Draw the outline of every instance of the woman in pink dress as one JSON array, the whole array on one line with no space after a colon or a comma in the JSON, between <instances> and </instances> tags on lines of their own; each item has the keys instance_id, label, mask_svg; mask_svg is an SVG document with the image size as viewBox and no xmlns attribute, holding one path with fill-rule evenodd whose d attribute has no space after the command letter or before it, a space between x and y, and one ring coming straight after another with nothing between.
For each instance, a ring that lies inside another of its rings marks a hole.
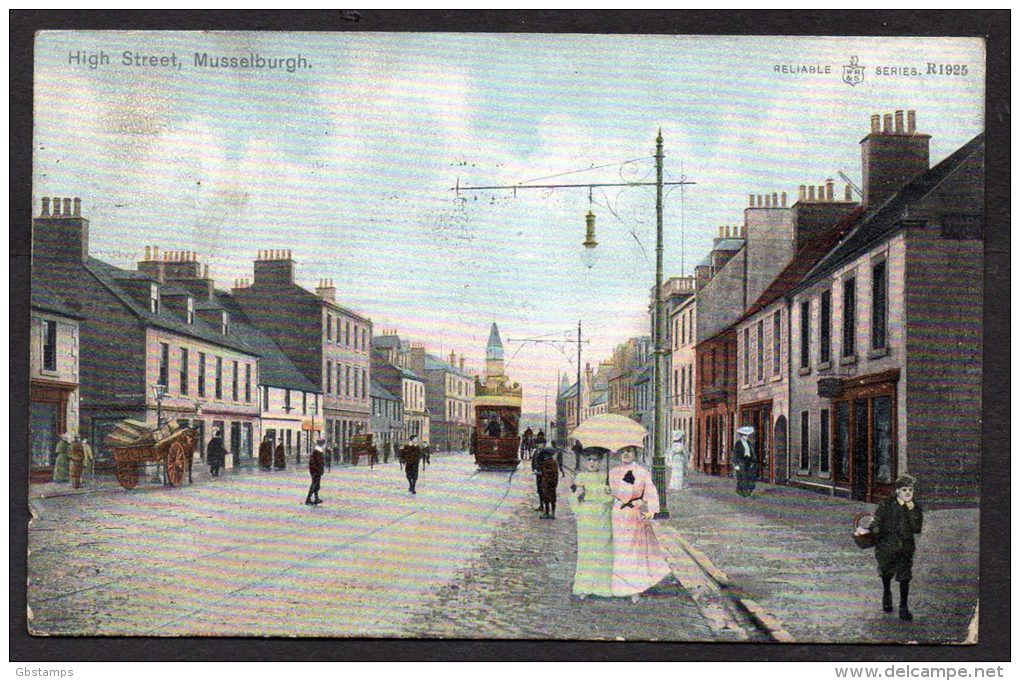
<instances>
[{"instance_id":1,"label":"woman in pink dress","mask_svg":"<svg viewBox=\"0 0 1020 681\"><path fill-rule=\"evenodd\" d=\"M634 462L635 456L632 450L625 450L621 455L622 464L609 471L609 482L614 498L612 513L612 534L613 556L612 591L615 597L629 597L636 602L642 593L660 582L671 573L665 555L656 538L650 520L659 509L658 494L649 471Z\"/></svg>"}]
</instances>

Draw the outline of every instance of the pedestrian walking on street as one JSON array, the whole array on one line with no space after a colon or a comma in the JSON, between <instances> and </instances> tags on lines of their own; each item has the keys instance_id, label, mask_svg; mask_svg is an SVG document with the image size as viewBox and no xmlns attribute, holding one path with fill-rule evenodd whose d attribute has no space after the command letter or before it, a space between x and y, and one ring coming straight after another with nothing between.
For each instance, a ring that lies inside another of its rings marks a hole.
<instances>
[{"instance_id":1,"label":"pedestrian walking on street","mask_svg":"<svg viewBox=\"0 0 1020 681\"><path fill-rule=\"evenodd\" d=\"M277 445L275 449L273 462L275 470L282 470L286 468L286 458L284 445L282 439Z\"/></svg>"},{"instance_id":2,"label":"pedestrian walking on street","mask_svg":"<svg viewBox=\"0 0 1020 681\"><path fill-rule=\"evenodd\" d=\"M572 590L574 596L582 600L588 596L613 597L612 582L613 566L612 521L613 494L610 487L606 484L601 468L601 451L593 448L584 452L584 470L578 472L574 479L569 504L576 519L577 543L577 558Z\"/></svg>"},{"instance_id":3,"label":"pedestrian walking on street","mask_svg":"<svg viewBox=\"0 0 1020 681\"><path fill-rule=\"evenodd\" d=\"M383 445L383 463L387 465L391 455L392 449L392 443L388 442Z\"/></svg>"},{"instance_id":4,"label":"pedestrian walking on street","mask_svg":"<svg viewBox=\"0 0 1020 681\"><path fill-rule=\"evenodd\" d=\"M70 450L72 439L72 433L70 431L63 433L55 448L56 456L53 474L53 482L65 482L69 481Z\"/></svg>"},{"instance_id":5,"label":"pedestrian walking on street","mask_svg":"<svg viewBox=\"0 0 1020 681\"><path fill-rule=\"evenodd\" d=\"M333 461L334 451L332 447L324 447L324 454L325 464L326 470L331 472L332 463ZM323 443L326 441L322 439Z\"/></svg>"},{"instance_id":6,"label":"pedestrian walking on street","mask_svg":"<svg viewBox=\"0 0 1020 681\"><path fill-rule=\"evenodd\" d=\"M422 457L425 467L430 466L431 456L431 449L429 443L425 443L422 448Z\"/></svg>"},{"instance_id":7,"label":"pedestrian walking on street","mask_svg":"<svg viewBox=\"0 0 1020 681\"><path fill-rule=\"evenodd\" d=\"M309 458L309 471L311 478L311 484L305 502L306 505L317 505L321 503L319 494L321 479L324 472L324 448L325 440L320 438L316 440L316 444Z\"/></svg>"},{"instance_id":8,"label":"pedestrian walking on street","mask_svg":"<svg viewBox=\"0 0 1020 681\"><path fill-rule=\"evenodd\" d=\"M757 469L757 460L753 447L747 438L755 432L753 427L745 426L738 429L737 433L739 437L738 441L734 444L731 457L734 464L734 474L737 480L736 490L741 496L748 497L753 493L756 485Z\"/></svg>"},{"instance_id":9,"label":"pedestrian walking on street","mask_svg":"<svg viewBox=\"0 0 1020 681\"><path fill-rule=\"evenodd\" d=\"M895 482L895 494L882 501L876 509L874 521L865 533L869 531L877 536L875 555L883 587L883 611L893 612L891 585L893 577L899 584L900 597L899 616L903 621L913 621L908 602L915 546L914 534L921 534L923 521L922 509L914 500L914 487L916 479L909 475L901 475Z\"/></svg>"},{"instance_id":10,"label":"pedestrian walking on street","mask_svg":"<svg viewBox=\"0 0 1020 681\"><path fill-rule=\"evenodd\" d=\"M268 435L265 435L263 440L260 444L259 449L259 465L262 470L267 471L271 470L272 466L272 444Z\"/></svg>"},{"instance_id":11,"label":"pedestrian walking on street","mask_svg":"<svg viewBox=\"0 0 1020 681\"><path fill-rule=\"evenodd\" d=\"M685 436L683 430L673 431L673 440L671 446L671 460L670 464L671 468L670 479L668 489L676 491L682 490L685 485L685 477L689 454L685 441Z\"/></svg>"},{"instance_id":12,"label":"pedestrian walking on street","mask_svg":"<svg viewBox=\"0 0 1020 681\"><path fill-rule=\"evenodd\" d=\"M82 474L91 470L94 464L93 454L92 450L85 441L75 437L75 441L70 447L70 455L69 472L73 488L77 489L81 487L81 482Z\"/></svg>"},{"instance_id":13,"label":"pedestrian walking on street","mask_svg":"<svg viewBox=\"0 0 1020 681\"><path fill-rule=\"evenodd\" d=\"M658 542L651 524L654 514L659 511L659 499L650 471L635 463L634 450L629 448L621 452L621 464L609 471L609 482L614 499L612 514L612 533L613 555L612 587L613 595L619 597L629 597L636 603L642 593L662 582L671 572L664 552Z\"/></svg>"},{"instance_id":14,"label":"pedestrian walking on street","mask_svg":"<svg viewBox=\"0 0 1020 681\"><path fill-rule=\"evenodd\" d=\"M209 442L207 448L207 460L210 467L210 473L212 477L218 477L220 473L220 468L224 466L227 453L219 430L215 429L213 432L213 436Z\"/></svg>"},{"instance_id":15,"label":"pedestrian walking on street","mask_svg":"<svg viewBox=\"0 0 1020 681\"><path fill-rule=\"evenodd\" d=\"M561 454L556 450L549 448L543 448L534 456L533 461L537 461L537 483L542 513L541 519L555 519L555 515L559 475L562 471Z\"/></svg>"},{"instance_id":16,"label":"pedestrian walking on street","mask_svg":"<svg viewBox=\"0 0 1020 681\"><path fill-rule=\"evenodd\" d=\"M419 464L423 456L421 448L417 442L417 437L412 435L407 444L402 447L400 453L400 457L409 486L409 494L416 494L416 486L419 473Z\"/></svg>"}]
</instances>

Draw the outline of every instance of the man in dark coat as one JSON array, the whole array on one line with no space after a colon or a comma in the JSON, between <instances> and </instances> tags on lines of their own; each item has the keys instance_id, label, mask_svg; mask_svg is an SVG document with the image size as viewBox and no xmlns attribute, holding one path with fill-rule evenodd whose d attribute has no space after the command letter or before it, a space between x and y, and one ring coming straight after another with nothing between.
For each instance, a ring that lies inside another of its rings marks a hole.
<instances>
[{"instance_id":1,"label":"man in dark coat","mask_svg":"<svg viewBox=\"0 0 1020 681\"><path fill-rule=\"evenodd\" d=\"M537 473L539 497L543 513L541 518L555 519L555 515L559 475L562 471L561 453L550 448L542 448L533 459L538 461Z\"/></svg>"},{"instance_id":2,"label":"man in dark coat","mask_svg":"<svg viewBox=\"0 0 1020 681\"><path fill-rule=\"evenodd\" d=\"M737 480L736 491L742 496L747 497L752 494L756 486L757 466L756 455L748 437L754 433L754 428L745 425L737 430L739 438L734 445L731 458L733 463L734 473Z\"/></svg>"},{"instance_id":3,"label":"man in dark coat","mask_svg":"<svg viewBox=\"0 0 1020 681\"><path fill-rule=\"evenodd\" d=\"M407 444L402 447L400 451L400 459L403 465L406 477L409 482L409 494L416 494L416 487L419 471L419 463L423 456L421 448L418 444L416 436L411 436Z\"/></svg>"},{"instance_id":4,"label":"man in dark coat","mask_svg":"<svg viewBox=\"0 0 1020 681\"><path fill-rule=\"evenodd\" d=\"M322 439L318 439L309 459L309 471L311 478L311 484L305 502L306 505L317 505L321 503L319 494L321 478L324 472L324 454L323 447L326 442Z\"/></svg>"},{"instance_id":5,"label":"man in dark coat","mask_svg":"<svg viewBox=\"0 0 1020 681\"><path fill-rule=\"evenodd\" d=\"M487 436L496 438L501 437L502 429L500 422L497 418L493 417L488 423L485 430Z\"/></svg>"},{"instance_id":6,"label":"man in dark coat","mask_svg":"<svg viewBox=\"0 0 1020 681\"><path fill-rule=\"evenodd\" d=\"M275 470L281 470L285 469L286 465L285 448L282 439L277 445L275 449L273 462Z\"/></svg>"},{"instance_id":7,"label":"man in dark coat","mask_svg":"<svg viewBox=\"0 0 1020 681\"><path fill-rule=\"evenodd\" d=\"M535 437L534 442L535 447L539 449L545 447L547 440L544 431L540 429Z\"/></svg>"},{"instance_id":8,"label":"man in dark coat","mask_svg":"<svg viewBox=\"0 0 1020 681\"><path fill-rule=\"evenodd\" d=\"M219 430L213 430L213 436L209 442L207 448L207 460L210 467L210 472L212 477L218 477L221 468L225 463L227 453Z\"/></svg>"},{"instance_id":9,"label":"man in dark coat","mask_svg":"<svg viewBox=\"0 0 1020 681\"><path fill-rule=\"evenodd\" d=\"M524 432L522 438L522 458L527 459L531 458L532 452L534 445L534 432L529 426Z\"/></svg>"},{"instance_id":10,"label":"man in dark coat","mask_svg":"<svg viewBox=\"0 0 1020 681\"><path fill-rule=\"evenodd\" d=\"M262 470L269 471L272 467L272 444L267 434L259 445L259 465Z\"/></svg>"},{"instance_id":11,"label":"man in dark coat","mask_svg":"<svg viewBox=\"0 0 1020 681\"><path fill-rule=\"evenodd\" d=\"M895 494L881 502L875 512L875 518L869 529L877 536L875 555L883 585L883 610L890 613L893 609L891 587L893 577L899 582L900 596L899 617L908 622L914 618L908 607L909 587L912 576L912 569L915 546L914 535L922 532L923 514L921 508L913 499L915 479L909 475L901 475L895 483Z\"/></svg>"}]
</instances>

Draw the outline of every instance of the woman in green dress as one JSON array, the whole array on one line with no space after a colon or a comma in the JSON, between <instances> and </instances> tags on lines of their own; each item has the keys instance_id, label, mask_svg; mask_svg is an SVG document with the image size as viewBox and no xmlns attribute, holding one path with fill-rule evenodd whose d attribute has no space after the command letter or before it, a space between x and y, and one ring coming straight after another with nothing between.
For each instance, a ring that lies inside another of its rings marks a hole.
<instances>
[{"instance_id":1,"label":"woman in green dress","mask_svg":"<svg viewBox=\"0 0 1020 681\"><path fill-rule=\"evenodd\" d=\"M582 464L584 469L576 474L569 499L569 506L576 517L577 537L577 562L572 592L575 597L583 599L591 595L605 597L612 597L613 550L612 545L612 513L613 496L605 481L605 474L600 470L602 450L590 448L585 450Z\"/></svg>"}]
</instances>

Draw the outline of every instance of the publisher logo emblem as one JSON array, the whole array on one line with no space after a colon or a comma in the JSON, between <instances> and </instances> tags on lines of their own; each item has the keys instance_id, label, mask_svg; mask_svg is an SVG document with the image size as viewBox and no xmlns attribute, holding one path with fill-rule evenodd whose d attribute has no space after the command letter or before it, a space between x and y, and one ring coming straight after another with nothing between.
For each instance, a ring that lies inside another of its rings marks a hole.
<instances>
[{"instance_id":1,"label":"publisher logo emblem","mask_svg":"<svg viewBox=\"0 0 1020 681\"><path fill-rule=\"evenodd\" d=\"M851 86L855 86L864 80L864 73L865 67L858 65L858 56L851 56L850 60L850 64L843 66L843 81Z\"/></svg>"}]
</instances>

